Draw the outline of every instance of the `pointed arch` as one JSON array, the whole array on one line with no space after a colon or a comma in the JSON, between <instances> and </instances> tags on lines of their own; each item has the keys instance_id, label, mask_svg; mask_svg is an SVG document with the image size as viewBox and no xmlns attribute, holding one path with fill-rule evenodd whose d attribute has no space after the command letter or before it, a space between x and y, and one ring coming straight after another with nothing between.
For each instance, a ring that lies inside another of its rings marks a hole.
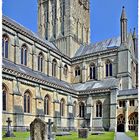
<instances>
[{"instance_id":1,"label":"pointed arch","mask_svg":"<svg viewBox=\"0 0 140 140\"><path fill-rule=\"evenodd\" d=\"M91 63L90 66L90 79L95 79L96 75L96 71L95 70L96 68L94 63Z\"/></svg>"},{"instance_id":2,"label":"pointed arch","mask_svg":"<svg viewBox=\"0 0 140 140\"><path fill-rule=\"evenodd\" d=\"M119 114L117 117L117 125L124 124L125 122L125 118L123 114Z\"/></svg>"},{"instance_id":3,"label":"pointed arch","mask_svg":"<svg viewBox=\"0 0 140 140\"><path fill-rule=\"evenodd\" d=\"M43 66L44 56L42 52L41 51L38 55L38 71L43 72Z\"/></svg>"},{"instance_id":4,"label":"pointed arch","mask_svg":"<svg viewBox=\"0 0 140 140\"><path fill-rule=\"evenodd\" d=\"M27 66L27 52L28 48L26 44L23 44L21 47L21 64L22 64L26 66Z\"/></svg>"},{"instance_id":5,"label":"pointed arch","mask_svg":"<svg viewBox=\"0 0 140 140\"><path fill-rule=\"evenodd\" d=\"M24 104L24 112L27 113L31 113L31 99L32 95L30 91L31 90L26 90L24 93L24 102L23 100Z\"/></svg>"},{"instance_id":6,"label":"pointed arch","mask_svg":"<svg viewBox=\"0 0 140 140\"><path fill-rule=\"evenodd\" d=\"M63 72L66 77L68 74L68 67L65 63Z\"/></svg>"},{"instance_id":7,"label":"pointed arch","mask_svg":"<svg viewBox=\"0 0 140 140\"><path fill-rule=\"evenodd\" d=\"M44 98L44 114L46 115L50 115L50 106L51 100L50 102L51 99L49 95L47 94Z\"/></svg>"},{"instance_id":8,"label":"pointed arch","mask_svg":"<svg viewBox=\"0 0 140 140\"><path fill-rule=\"evenodd\" d=\"M57 63L56 59L53 59L52 64L52 76L56 77L57 69Z\"/></svg>"},{"instance_id":9,"label":"pointed arch","mask_svg":"<svg viewBox=\"0 0 140 140\"><path fill-rule=\"evenodd\" d=\"M102 103L99 99L96 103L96 117L102 117Z\"/></svg>"},{"instance_id":10,"label":"pointed arch","mask_svg":"<svg viewBox=\"0 0 140 140\"><path fill-rule=\"evenodd\" d=\"M120 132L124 132L124 130L125 118L123 114L119 114L117 117L117 131Z\"/></svg>"},{"instance_id":11,"label":"pointed arch","mask_svg":"<svg viewBox=\"0 0 140 140\"><path fill-rule=\"evenodd\" d=\"M79 117L84 117L85 115L85 104L82 102L80 102L79 105Z\"/></svg>"},{"instance_id":12,"label":"pointed arch","mask_svg":"<svg viewBox=\"0 0 140 140\"><path fill-rule=\"evenodd\" d=\"M9 51L8 53L9 45L9 36L7 34L3 34L2 39L2 55L4 58L8 58L8 57L9 53L8 55Z\"/></svg>"},{"instance_id":13,"label":"pointed arch","mask_svg":"<svg viewBox=\"0 0 140 140\"><path fill-rule=\"evenodd\" d=\"M7 102L8 88L7 87L3 82L2 87L2 106L3 104L2 108L4 112L5 111L7 110Z\"/></svg>"},{"instance_id":14,"label":"pointed arch","mask_svg":"<svg viewBox=\"0 0 140 140\"><path fill-rule=\"evenodd\" d=\"M81 74L80 68L81 67L77 66L75 68L75 77L82 75Z\"/></svg>"},{"instance_id":15,"label":"pointed arch","mask_svg":"<svg viewBox=\"0 0 140 140\"><path fill-rule=\"evenodd\" d=\"M138 126L138 112L134 112L130 114L128 118L128 123L129 125L128 124L129 130L135 130Z\"/></svg>"},{"instance_id":16,"label":"pointed arch","mask_svg":"<svg viewBox=\"0 0 140 140\"><path fill-rule=\"evenodd\" d=\"M113 75L112 66L112 62L108 59L106 62L106 77L111 76Z\"/></svg>"},{"instance_id":17,"label":"pointed arch","mask_svg":"<svg viewBox=\"0 0 140 140\"><path fill-rule=\"evenodd\" d=\"M64 116L65 114L65 101L63 97L60 101L60 116Z\"/></svg>"}]
</instances>

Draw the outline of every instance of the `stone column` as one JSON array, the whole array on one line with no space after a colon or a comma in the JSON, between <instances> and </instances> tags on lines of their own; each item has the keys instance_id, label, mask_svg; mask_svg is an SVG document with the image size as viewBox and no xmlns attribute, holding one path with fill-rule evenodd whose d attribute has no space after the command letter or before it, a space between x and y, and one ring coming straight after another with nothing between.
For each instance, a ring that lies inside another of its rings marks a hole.
<instances>
[{"instance_id":1,"label":"stone column","mask_svg":"<svg viewBox=\"0 0 140 140\"><path fill-rule=\"evenodd\" d=\"M44 119L43 114L44 116L44 111L42 107L42 101L43 101L40 90L40 86L38 84L36 87L36 99L35 97L36 101L36 113L37 117L39 117L43 119Z\"/></svg>"},{"instance_id":2,"label":"stone column","mask_svg":"<svg viewBox=\"0 0 140 140\"><path fill-rule=\"evenodd\" d=\"M14 99L13 104L13 111L15 115L14 114L15 126L15 130L18 131L23 131L26 129L22 126L24 126L24 110L22 104L23 106L23 98L21 93L20 92L19 88L20 82L19 83L18 79L17 79L13 81L13 101Z\"/></svg>"},{"instance_id":3,"label":"stone column","mask_svg":"<svg viewBox=\"0 0 140 140\"><path fill-rule=\"evenodd\" d=\"M92 97L90 95L87 100L86 112L87 126L87 127L92 128Z\"/></svg>"},{"instance_id":4,"label":"stone column","mask_svg":"<svg viewBox=\"0 0 140 140\"><path fill-rule=\"evenodd\" d=\"M87 63L83 62L82 71L82 82L86 82L86 64Z\"/></svg>"},{"instance_id":5,"label":"stone column","mask_svg":"<svg viewBox=\"0 0 140 140\"><path fill-rule=\"evenodd\" d=\"M53 102L53 106L54 116L53 114L54 120L54 124L57 126L55 127L60 127L61 126L61 122L60 109L60 101L58 99L58 95L57 91L54 91L53 94L53 100L54 98Z\"/></svg>"},{"instance_id":6,"label":"stone column","mask_svg":"<svg viewBox=\"0 0 140 140\"><path fill-rule=\"evenodd\" d=\"M50 52L48 52L47 59L47 75L52 76L52 64L51 59Z\"/></svg>"},{"instance_id":7,"label":"stone column","mask_svg":"<svg viewBox=\"0 0 140 140\"><path fill-rule=\"evenodd\" d=\"M20 54L19 40L18 34L17 32L14 38L14 63L19 64L20 64L20 56L21 52Z\"/></svg>"},{"instance_id":8,"label":"stone column","mask_svg":"<svg viewBox=\"0 0 140 140\"><path fill-rule=\"evenodd\" d=\"M62 79L62 69L63 71L62 67L63 69L62 64L62 60L61 58L58 68L59 68L58 71L58 77L61 81Z\"/></svg>"},{"instance_id":9,"label":"stone column","mask_svg":"<svg viewBox=\"0 0 140 140\"><path fill-rule=\"evenodd\" d=\"M73 130L74 126L74 117L73 110L72 97L70 96L68 96L68 102L67 107L68 111L67 109L68 115L68 121L67 123L68 125L67 124L69 131Z\"/></svg>"},{"instance_id":10,"label":"stone column","mask_svg":"<svg viewBox=\"0 0 140 140\"><path fill-rule=\"evenodd\" d=\"M129 131L128 130L128 111L129 101L127 99L125 102L125 132Z\"/></svg>"},{"instance_id":11,"label":"stone column","mask_svg":"<svg viewBox=\"0 0 140 140\"><path fill-rule=\"evenodd\" d=\"M32 47L32 69L36 71L37 69L38 71L37 65L37 61L38 63L37 58L38 58L36 52L35 42L34 45Z\"/></svg>"},{"instance_id":12,"label":"stone column","mask_svg":"<svg viewBox=\"0 0 140 140\"><path fill-rule=\"evenodd\" d=\"M110 97L110 131L115 131L116 133L117 129L117 98L118 90L119 89L115 88L111 90Z\"/></svg>"}]
</instances>

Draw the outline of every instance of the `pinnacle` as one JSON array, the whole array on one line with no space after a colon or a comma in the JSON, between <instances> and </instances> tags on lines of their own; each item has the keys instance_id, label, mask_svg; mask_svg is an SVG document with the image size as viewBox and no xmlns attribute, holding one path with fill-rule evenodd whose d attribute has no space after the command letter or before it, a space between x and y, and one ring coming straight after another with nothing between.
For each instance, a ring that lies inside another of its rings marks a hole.
<instances>
[{"instance_id":1,"label":"pinnacle","mask_svg":"<svg viewBox=\"0 0 140 140\"><path fill-rule=\"evenodd\" d=\"M125 9L124 5L122 8L121 21L123 19L127 19Z\"/></svg>"},{"instance_id":2,"label":"pinnacle","mask_svg":"<svg viewBox=\"0 0 140 140\"><path fill-rule=\"evenodd\" d=\"M133 38L136 38L136 29L134 28L133 34Z\"/></svg>"}]
</instances>

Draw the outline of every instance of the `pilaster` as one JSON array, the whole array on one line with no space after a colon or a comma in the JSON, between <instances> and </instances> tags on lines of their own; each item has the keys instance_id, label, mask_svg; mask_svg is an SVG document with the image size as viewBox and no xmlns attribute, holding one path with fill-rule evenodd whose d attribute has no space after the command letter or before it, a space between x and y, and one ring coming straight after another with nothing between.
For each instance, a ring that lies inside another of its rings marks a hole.
<instances>
[{"instance_id":1,"label":"pilaster","mask_svg":"<svg viewBox=\"0 0 140 140\"><path fill-rule=\"evenodd\" d=\"M128 130L128 112L129 100L126 100L125 103L125 132L129 131Z\"/></svg>"},{"instance_id":2,"label":"pilaster","mask_svg":"<svg viewBox=\"0 0 140 140\"><path fill-rule=\"evenodd\" d=\"M110 131L115 131L116 133L117 129L117 99L118 89L116 88L117 89L112 89L110 95Z\"/></svg>"},{"instance_id":3,"label":"pilaster","mask_svg":"<svg viewBox=\"0 0 140 140\"><path fill-rule=\"evenodd\" d=\"M82 71L82 82L86 82L86 62L83 62Z\"/></svg>"},{"instance_id":4,"label":"pilaster","mask_svg":"<svg viewBox=\"0 0 140 140\"><path fill-rule=\"evenodd\" d=\"M13 80L13 113L15 114L14 116L15 124L14 122L15 126L14 126L16 131L23 131L26 129L22 126L24 126L24 112L22 104L23 106L23 97L21 93L20 94L20 90L19 87L20 83L17 78L14 82Z\"/></svg>"},{"instance_id":5,"label":"pilaster","mask_svg":"<svg viewBox=\"0 0 140 140\"><path fill-rule=\"evenodd\" d=\"M18 33L16 33L14 40L14 63L19 64L20 64L20 56L21 52L20 54L19 40Z\"/></svg>"},{"instance_id":6,"label":"pilaster","mask_svg":"<svg viewBox=\"0 0 140 140\"><path fill-rule=\"evenodd\" d=\"M98 58L97 63L97 73L96 77L97 75L97 80L102 80L102 67L103 67L102 63L101 58Z\"/></svg>"},{"instance_id":7,"label":"pilaster","mask_svg":"<svg viewBox=\"0 0 140 140\"><path fill-rule=\"evenodd\" d=\"M69 94L68 97L68 102L67 106L68 118L67 125L68 123L67 127L68 125L69 130L73 130L74 126L74 120L73 109L72 98Z\"/></svg>"}]
</instances>

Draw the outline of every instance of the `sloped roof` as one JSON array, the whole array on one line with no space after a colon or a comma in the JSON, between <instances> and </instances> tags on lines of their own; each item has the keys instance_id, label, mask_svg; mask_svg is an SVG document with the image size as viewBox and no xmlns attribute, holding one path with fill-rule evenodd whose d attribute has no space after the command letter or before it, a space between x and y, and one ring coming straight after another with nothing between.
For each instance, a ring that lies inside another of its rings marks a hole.
<instances>
[{"instance_id":1,"label":"sloped roof","mask_svg":"<svg viewBox=\"0 0 140 140\"><path fill-rule=\"evenodd\" d=\"M81 46L76 52L74 57L79 57L77 56L85 55L97 52L108 50L110 49L119 47L121 42L120 39L120 37L118 37L114 38L116 37L112 38L99 42L96 43L88 46Z\"/></svg>"},{"instance_id":2,"label":"sloped roof","mask_svg":"<svg viewBox=\"0 0 140 140\"><path fill-rule=\"evenodd\" d=\"M118 96L127 96L134 95L138 95L138 89L127 89L125 90L120 90Z\"/></svg>"},{"instance_id":3,"label":"sloped roof","mask_svg":"<svg viewBox=\"0 0 140 140\"><path fill-rule=\"evenodd\" d=\"M119 80L113 77L112 77L99 81L90 81L83 83L81 83L73 84L74 89L79 91L90 90L99 89L97 88L101 89L110 88L114 88L118 86L118 84Z\"/></svg>"},{"instance_id":4,"label":"sloped roof","mask_svg":"<svg viewBox=\"0 0 140 140\"><path fill-rule=\"evenodd\" d=\"M2 63L2 67L14 70L18 72L20 72L24 74L26 74L39 79L44 80L51 83L56 84L63 87L70 89L73 89L71 84L68 83L64 81L61 81L56 78L52 76L48 76L45 74L41 72L37 71L35 71L25 66L21 65L15 64L12 62L8 60L4 59L3 59Z\"/></svg>"},{"instance_id":5,"label":"sloped roof","mask_svg":"<svg viewBox=\"0 0 140 140\"><path fill-rule=\"evenodd\" d=\"M30 30L26 28L22 25L19 23L18 23L14 20L8 17L3 15L2 17L3 21L5 21L13 25L14 26L15 26L20 29L21 29L32 36L38 39L43 42L47 45L53 49L57 50L58 52L59 50L54 44L50 42L45 39L42 38L39 34L35 33Z\"/></svg>"},{"instance_id":6,"label":"sloped roof","mask_svg":"<svg viewBox=\"0 0 140 140\"><path fill-rule=\"evenodd\" d=\"M102 89L116 87L118 84L118 80L115 78L110 78L100 81L90 81L85 83L71 84L61 80L59 80L56 78L51 76L47 76L47 75L41 72L37 71L35 71L29 68L22 65L19 65L12 62L8 60L4 59L3 59L2 63L2 67L5 68L11 69L21 73L26 74L39 79L44 80L50 83L56 84L65 88L70 89L76 92L76 91L87 90Z\"/></svg>"}]
</instances>

